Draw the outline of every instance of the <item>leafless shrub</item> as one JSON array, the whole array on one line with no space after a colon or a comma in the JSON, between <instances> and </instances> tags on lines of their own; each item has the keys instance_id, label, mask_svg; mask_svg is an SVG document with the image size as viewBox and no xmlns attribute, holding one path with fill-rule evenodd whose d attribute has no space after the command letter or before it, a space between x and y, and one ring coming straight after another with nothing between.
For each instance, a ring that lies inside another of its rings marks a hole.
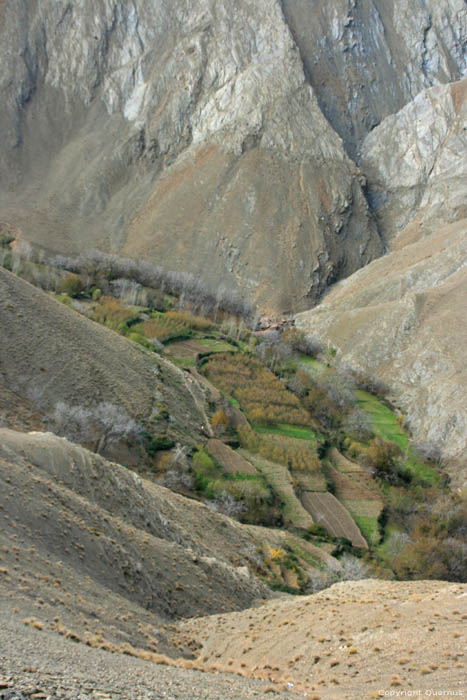
<instances>
[{"instance_id":1,"label":"leafless shrub","mask_svg":"<svg viewBox=\"0 0 467 700\"><path fill-rule=\"evenodd\" d=\"M246 512L247 508L246 504L241 500L235 499L232 495L225 491L224 491L213 501L209 502L209 506L213 509L235 519L241 519L242 514Z\"/></svg>"},{"instance_id":2,"label":"leafless shrub","mask_svg":"<svg viewBox=\"0 0 467 700\"><path fill-rule=\"evenodd\" d=\"M171 469L165 472L161 480L162 485L172 490L179 490L184 489L193 491L194 485L193 477L189 473L176 469Z\"/></svg>"},{"instance_id":3,"label":"leafless shrub","mask_svg":"<svg viewBox=\"0 0 467 700\"><path fill-rule=\"evenodd\" d=\"M340 560L341 568L338 574L339 581L356 580L362 580L371 577L369 568L362 560L346 552Z\"/></svg>"},{"instance_id":4,"label":"leafless shrub","mask_svg":"<svg viewBox=\"0 0 467 700\"><path fill-rule=\"evenodd\" d=\"M124 278L120 278L111 282L110 285L112 295L122 300L126 304L135 306L141 303L142 292L143 288L141 284L133 280Z\"/></svg>"},{"instance_id":5,"label":"leafless shrub","mask_svg":"<svg viewBox=\"0 0 467 700\"><path fill-rule=\"evenodd\" d=\"M342 427L346 433L350 435L354 439L365 442L369 440L373 437L373 426L370 417L358 408L351 411L345 418L342 424Z\"/></svg>"},{"instance_id":6,"label":"leafless shrub","mask_svg":"<svg viewBox=\"0 0 467 700\"><path fill-rule=\"evenodd\" d=\"M436 444L432 442L428 441L420 441L412 443L412 447L413 449L420 458L424 461L431 462L437 464L441 462L442 458L441 451L440 447Z\"/></svg>"},{"instance_id":7,"label":"leafless shrub","mask_svg":"<svg viewBox=\"0 0 467 700\"><path fill-rule=\"evenodd\" d=\"M165 456L164 454L163 463L164 473L160 481L162 485L175 491L183 489L194 490L194 482L192 474L190 472L190 466L187 453L187 447L177 444L175 448Z\"/></svg>"},{"instance_id":8,"label":"leafless shrub","mask_svg":"<svg viewBox=\"0 0 467 700\"><path fill-rule=\"evenodd\" d=\"M367 564L357 557L347 553L340 559L341 568L337 571L327 569L323 571L313 569L309 574L308 591L312 593L316 593L329 587L338 582L345 581L351 581L367 579L373 577Z\"/></svg>"},{"instance_id":9,"label":"leafless shrub","mask_svg":"<svg viewBox=\"0 0 467 700\"><path fill-rule=\"evenodd\" d=\"M88 444L93 443L94 452L101 453L111 446L138 436L141 431L141 426L133 420L123 408L109 402L103 402L89 409L79 406L71 406L62 401L56 404L54 412L51 418L56 432L76 442Z\"/></svg>"}]
</instances>

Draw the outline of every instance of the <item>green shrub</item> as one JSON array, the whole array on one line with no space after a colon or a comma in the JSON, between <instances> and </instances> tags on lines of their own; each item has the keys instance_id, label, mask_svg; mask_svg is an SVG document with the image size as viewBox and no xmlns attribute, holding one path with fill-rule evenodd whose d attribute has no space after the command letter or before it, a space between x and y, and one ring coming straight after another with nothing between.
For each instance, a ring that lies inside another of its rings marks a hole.
<instances>
[{"instance_id":1,"label":"green shrub","mask_svg":"<svg viewBox=\"0 0 467 700\"><path fill-rule=\"evenodd\" d=\"M313 523L308 529L308 531L309 535L314 536L320 537L325 539L329 539L329 534L327 530L322 526L317 523ZM305 539L307 539L306 536Z\"/></svg>"},{"instance_id":2,"label":"green shrub","mask_svg":"<svg viewBox=\"0 0 467 700\"><path fill-rule=\"evenodd\" d=\"M164 434L159 434L155 436L145 432L143 435L145 449L148 455L152 458L157 452L162 451L170 450L175 447L175 443L173 439L168 436Z\"/></svg>"},{"instance_id":3,"label":"green shrub","mask_svg":"<svg viewBox=\"0 0 467 700\"><path fill-rule=\"evenodd\" d=\"M135 342L149 350L153 350L153 346L151 342L149 341L143 336L138 333L134 332L130 332L127 337L134 342Z\"/></svg>"},{"instance_id":4,"label":"green shrub","mask_svg":"<svg viewBox=\"0 0 467 700\"><path fill-rule=\"evenodd\" d=\"M193 466L196 476L204 479L211 480L217 479L222 475L222 471L220 467L204 448L200 448L195 454L193 458Z\"/></svg>"}]
</instances>

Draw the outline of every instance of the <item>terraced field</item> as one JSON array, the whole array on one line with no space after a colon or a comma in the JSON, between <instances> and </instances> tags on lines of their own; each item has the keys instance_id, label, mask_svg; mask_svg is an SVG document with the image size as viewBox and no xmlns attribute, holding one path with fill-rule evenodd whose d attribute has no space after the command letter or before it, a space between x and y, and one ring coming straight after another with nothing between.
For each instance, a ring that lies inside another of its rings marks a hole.
<instances>
[{"instance_id":1,"label":"terraced field","mask_svg":"<svg viewBox=\"0 0 467 700\"><path fill-rule=\"evenodd\" d=\"M368 545L361 533L354 520L344 506L330 493L315 493L307 492L301 495L301 501L306 510L310 513L314 521L324 526L333 537L344 537L350 540L355 547L368 549Z\"/></svg>"},{"instance_id":2,"label":"terraced field","mask_svg":"<svg viewBox=\"0 0 467 700\"><path fill-rule=\"evenodd\" d=\"M256 432L262 433L279 435L287 437L310 441L316 444L317 442L317 438L316 434L312 429L289 424L279 424L276 426L265 426L255 425L253 426Z\"/></svg>"},{"instance_id":3,"label":"terraced field","mask_svg":"<svg viewBox=\"0 0 467 700\"><path fill-rule=\"evenodd\" d=\"M207 448L209 452L217 461L228 474L244 474L257 475L257 470L250 461L246 460L244 456L221 441L217 439L210 439L207 444Z\"/></svg>"},{"instance_id":4,"label":"terraced field","mask_svg":"<svg viewBox=\"0 0 467 700\"><path fill-rule=\"evenodd\" d=\"M321 470L316 470L311 472L304 470L293 470L293 478L297 483L300 491L321 492L326 492L328 488L324 474Z\"/></svg>"},{"instance_id":5,"label":"terraced field","mask_svg":"<svg viewBox=\"0 0 467 700\"><path fill-rule=\"evenodd\" d=\"M383 403L374 396L364 391L358 390L356 393L358 402L361 409L370 416L375 434L387 441L394 441L408 457L406 466L412 473L427 483L435 485L440 482L440 477L438 473L417 457L411 445L409 436L401 426L396 415Z\"/></svg>"},{"instance_id":6,"label":"terraced field","mask_svg":"<svg viewBox=\"0 0 467 700\"><path fill-rule=\"evenodd\" d=\"M379 533L378 518L383 508L383 502L376 488L370 490L369 486L371 482L365 474L356 473L351 476L329 467L328 472L333 482L335 490L335 496L351 514L369 544L377 545L380 537Z\"/></svg>"},{"instance_id":7,"label":"terraced field","mask_svg":"<svg viewBox=\"0 0 467 700\"><path fill-rule=\"evenodd\" d=\"M363 469L359 463L355 461L351 460L338 451L337 448L334 447L329 450L328 457L339 472L353 474L362 473Z\"/></svg>"},{"instance_id":8,"label":"terraced field","mask_svg":"<svg viewBox=\"0 0 467 700\"><path fill-rule=\"evenodd\" d=\"M291 475L287 467L273 462L243 450L241 450L241 454L256 467L277 494L284 505L282 513L285 522L294 527L302 529L308 529L313 523L313 518L303 506L295 493Z\"/></svg>"},{"instance_id":9,"label":"terraced field","mask_svg":"<svg viewBox=\"0 0 467 700\"><path fill-rule=\"evenodd\" d=\"M167 353L176 357L195 360L199 353L205 352L205 347L197 340L193 340L189 340L175 341L167 344L166 349Z\"/></svg>"}]
</instances>

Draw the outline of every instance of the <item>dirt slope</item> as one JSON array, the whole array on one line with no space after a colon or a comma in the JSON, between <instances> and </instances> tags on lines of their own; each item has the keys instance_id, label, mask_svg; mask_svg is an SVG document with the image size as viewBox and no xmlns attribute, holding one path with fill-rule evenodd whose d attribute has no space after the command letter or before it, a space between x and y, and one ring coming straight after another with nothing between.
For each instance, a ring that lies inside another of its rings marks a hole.
<instances>
[{"instance_id":1,"label":"dirt slope","mask_svg":"<svg viewBox=\"0 0 467 700\"><path fill-rule=\"evenodd\" d=\"M43 414L52 413L57 402L62 401L72 405L92 406L104 401L122 406L132 416L139 419L151 416L158 406L164 408L170 417L170 428L186 440L195 439L202 424L206 422L203 406L204 394L197 381L154 353L149 353L130 341L74 312L23 280L0 268L0 325L3 331L0 336L0 386L8 390L12 404L1 408L10 416L23 412L25 399L32 400L33 407ZM161 418L159 429L162 433L167 427L167 422Z\"/></svg>"},{"instance_id":2,"label":"dirt slope","mask_svg":"<svg viewBox=\"0 0 467 700\"><path fill-rule=\"evenodd\" d=\"M249 570L257 557L257 548L264 538L255 539L254 531L212 511L201 503L188 500L150 482L143 481L130 471L50 433L24 434L0 428L0 508L3 524L1 531L2 588L12 600L20 589L27 600L22 607L35 604L49 623L58 615L61 622L81 635L95 633L101 627L104 638L116 641L128 641L137 646L148 645L142 630L143 623L156 626L172 618L239 609L270 593Z\"/></svg>"},{"instance_id":3,"label":"dirt slope","mask_svg":"<svg viewBox=\"0 0 467 700\"><path fill-rule=\"evenodd\" d=\"M301 599L270 601L257 609L191 621L180 626L182 630L191 634L202 644L198 657L208 663L217 663L220 669L234 667L254 677L267 678L291 682L307 696L326 700L357 700L387 696L391 691L434 690L440 691L443 698L465 691L465 658L467 603L467 585L441 582L394 582L366 580L340 583L318 594Z\"/></svg>"},{"instance_id":4,"label":"dirt slope","mask_svg":"<svg viewBox=\"0 0 467 700\"><path fill-rule=\"evenodd\" d=\"M21 611L15 612L0 597L0 699L26 700L35 694L37 700L57 700L190 700L267 700L271 698L293 699L289 692L271 694L271 683L244 678L230 674L208 673L163 665L158 665L122 654L112 654L102 650L90 648L47 630L40 631L23 624Z\"/></svg>"},{"instance_id":5,"label":"dirt slope","mask_svg":"<svg viewBox=\"0 0 467 700\"><path fill-rule=\"evenodd\" d=\"M296 320L298 327L336 347L340 361L380 377L393 389L394 399L408 419L408 423L416 440L429 440L441 447L454 484L461 486L467 477L464 455L467 444L466 357L467 340L465 314L467 288L466 247L467 219L449 225L437 226L428 235L416 223L400 234L393 251L334 288L317 309L298 315Z\"/></svg>"}]
</instances>

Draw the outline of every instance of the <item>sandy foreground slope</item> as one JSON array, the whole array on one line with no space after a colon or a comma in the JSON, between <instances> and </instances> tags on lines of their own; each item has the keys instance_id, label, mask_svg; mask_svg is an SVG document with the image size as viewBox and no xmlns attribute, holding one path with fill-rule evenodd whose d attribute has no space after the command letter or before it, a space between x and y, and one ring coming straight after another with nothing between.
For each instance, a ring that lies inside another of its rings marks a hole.
<instances>
[{"instance_id":1,"label":"sandy foreground slope","mask_svg":"<svg viewBox=\"0 0 467 700\"><path fill-rule=\"evenodd\" d=\"M119 698L184 700L265 697L274 692L295 697L327 700L381 697L392 691L435 691L447 699L465 688L467 585L434 581L396 582L372 580L344 582L313 596L293 597L283 594L267 599L272 594L249 570L266 529L245 526L140 478L123 468L51 434L23 434L2 428L0 440L0 700Z\"/></svg>"},{"instance_id":2,"label":"sandy foreground slope","mask_svg":"<svg viewBox=\"0 0 467 700\"><path fill-rule=\"evenodd\" d=\"M364 580L356 582L343 582L312 596L268 601L259 608L187 622L181 627L203 645L199 652L202 662L224 669L230 667L251 676L293 684L293 689L305 697L320 697L324 700L386 697L395 691L420 691L422 695L439 693L438 697L452 697L466 692L465 656L466 652L467 585L433 581L403 582Z\"/></svg>"}]
</instances>

